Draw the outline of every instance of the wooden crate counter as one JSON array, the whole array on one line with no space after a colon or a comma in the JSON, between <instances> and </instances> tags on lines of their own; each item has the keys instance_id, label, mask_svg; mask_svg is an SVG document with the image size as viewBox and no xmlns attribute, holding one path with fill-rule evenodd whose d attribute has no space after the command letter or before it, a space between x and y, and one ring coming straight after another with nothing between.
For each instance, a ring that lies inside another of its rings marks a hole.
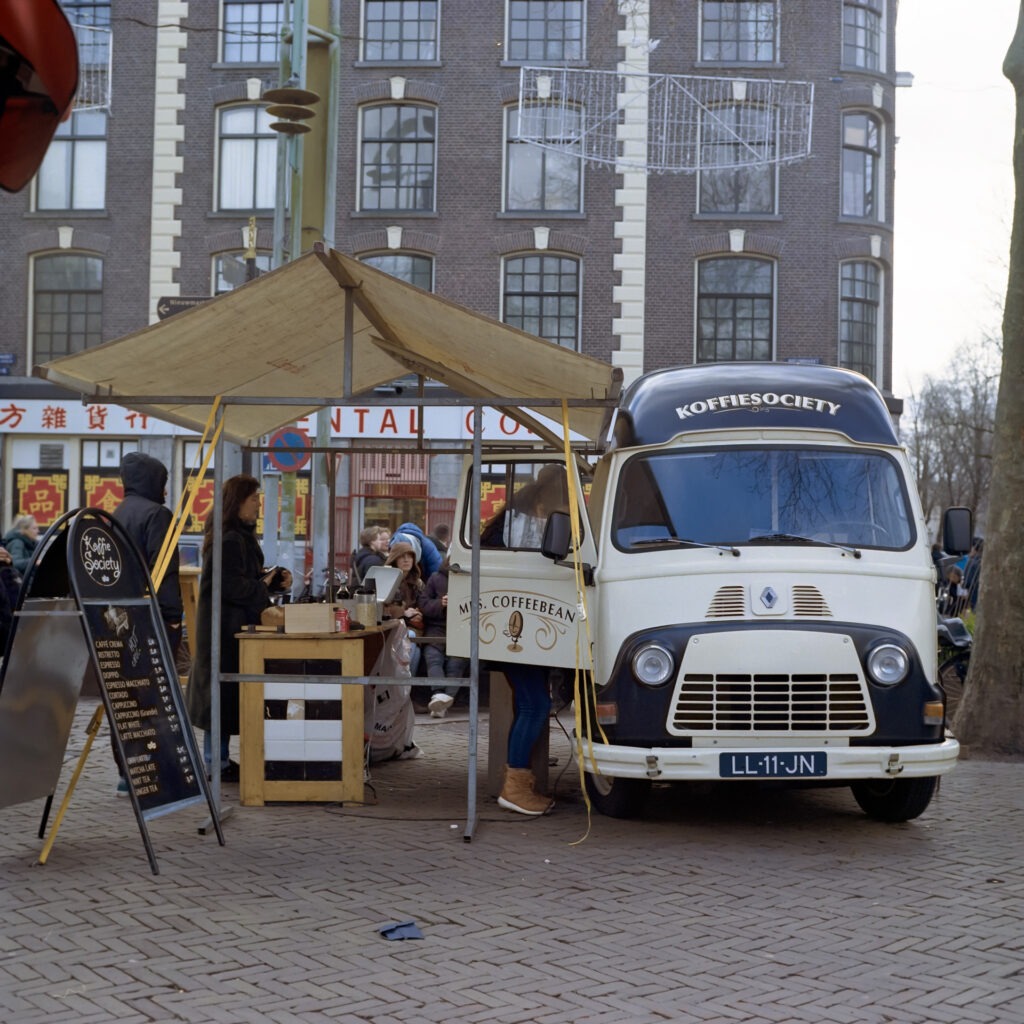
<instances>
[{"instance_id":1,"label":"wooden crate counter","mask_svg":"<svg viewBox=\"0 0 1024 1024\"><path fill-rule=\"evenodd\" d=\"M269 801L318 802L362 802L364 794L364 684L307 683L300 674L292 683L240 682L240 803L244 806L260 806ZM341 704L340 780L267 779L265 769L265 686L314 687L321 699L333 699L340 690ZM383 632L391 626L386 626L343 633L282 633L261 631L237 634L240 651L240 675L268 675L266 664L273 661L340 661L341 677L368 676L383 645Z\"/></svg>"}]
</instances>

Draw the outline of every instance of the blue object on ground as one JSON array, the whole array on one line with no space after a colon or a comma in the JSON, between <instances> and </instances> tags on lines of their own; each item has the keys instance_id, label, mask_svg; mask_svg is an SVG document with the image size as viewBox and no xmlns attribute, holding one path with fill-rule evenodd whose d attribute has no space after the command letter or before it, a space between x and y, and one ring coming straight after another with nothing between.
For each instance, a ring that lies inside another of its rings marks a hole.
<instances>
[{"instance_id":1,"label":"blue object on ground","mask_svg":"<svg viewBox=\"0 0 1024 1024\"><path fill-rule=\"evenodd\" d=\"M377 931L388 940L423 939L423 934L413 920L401 922L391 922L378 927Z\"/></svg>"}]
</instances>

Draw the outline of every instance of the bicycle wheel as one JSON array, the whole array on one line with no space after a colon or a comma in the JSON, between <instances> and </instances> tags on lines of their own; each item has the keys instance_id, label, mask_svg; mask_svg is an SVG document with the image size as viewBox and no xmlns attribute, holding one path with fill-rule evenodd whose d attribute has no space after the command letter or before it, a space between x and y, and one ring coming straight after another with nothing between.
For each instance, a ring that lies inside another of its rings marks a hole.
<instances>
[{"instance_id":1,"label":"bicycle wheel","mask_svg":"<svg viewBox=\"0 0 1024 1024\"><path fill-rule=\"evenodd\" d=\"M948 729L954 719L962 698L966 679L969 667L970 650L960 650L942 662L938 670L938 681L945 694L946 700L946 724Z\"/></svg>"}]
</instances>

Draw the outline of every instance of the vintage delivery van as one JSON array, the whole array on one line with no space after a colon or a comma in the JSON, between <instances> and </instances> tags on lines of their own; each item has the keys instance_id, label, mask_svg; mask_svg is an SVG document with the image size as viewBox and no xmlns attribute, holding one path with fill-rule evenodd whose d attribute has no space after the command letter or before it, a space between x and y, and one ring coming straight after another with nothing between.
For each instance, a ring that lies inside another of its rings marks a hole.
<instances>
[{"instance_id":1,"label":"vintage delivery van","mask_svg":"<svg viewBox=\"0 0 1024 1024\"><path fill-rule=\"evenodd\" d=\"M822 365L757 364L695 366L649 373L627 388L614 415L609 441L578 504L584 532L577 551L570 552L569 516L544 508L545 530L494 533L480 548L479 653L481 661L538 663L568 669L593 666L578 745L590 797L599 811L619 817L639 813L650 782L775 780L847 785L866 814L891 822L914 818L927 808L940 776L954 768L959 747L944 729L944 696L937 682L935 580L925 522L910 467L880 393L865 377ZM450 553L449 643L453 653L468 655L474 500L484 520L507 503L505 518L538 514L516 501L550 470L539 453L487 452L479 494L464 486ZM946 520L948 550L963 550L970 535L970 513L953 509Z\"/></svg>"}]
</instances>

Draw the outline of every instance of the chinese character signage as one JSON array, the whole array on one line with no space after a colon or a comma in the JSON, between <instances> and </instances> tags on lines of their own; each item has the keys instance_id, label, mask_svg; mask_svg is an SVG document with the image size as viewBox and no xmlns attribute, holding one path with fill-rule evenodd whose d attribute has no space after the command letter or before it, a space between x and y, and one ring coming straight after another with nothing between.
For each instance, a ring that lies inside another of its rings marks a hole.
<instances>
[{"instance_id":1,"label":"chinese character signage","mask_svg":"<svg viewBox=\"0 0 1024 1024\"><path fill-rule=\"evenodd\" d=\"M15 470L14 475L17 509L17 515L32 515L43 530L49 526L67 510L68 472L64 470L45 472L39 471Z\"/></svg>"}]
</instances>

